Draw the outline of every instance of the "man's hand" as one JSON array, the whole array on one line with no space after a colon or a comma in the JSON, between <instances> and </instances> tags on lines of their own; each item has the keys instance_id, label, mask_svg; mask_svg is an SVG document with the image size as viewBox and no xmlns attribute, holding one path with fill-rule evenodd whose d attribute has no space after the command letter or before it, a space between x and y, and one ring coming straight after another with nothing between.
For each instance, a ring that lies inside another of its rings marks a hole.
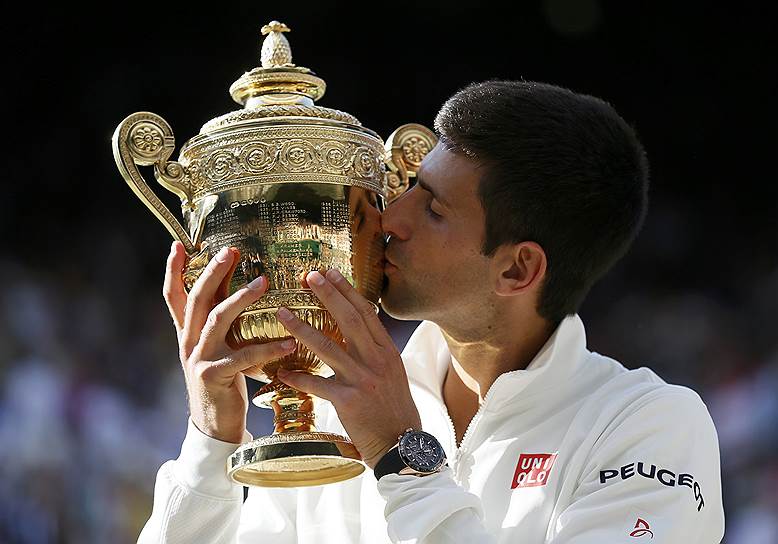
<instances>
[{"instance_id":1,"label":"man's hand","mask_svg":"<svg viewBox=\"0 0 778 544\"><path fill-rule=\"evenodd\" d=\"M183 286L182 273L186 258L185 250L181 242L174 242L167 263L163 294L177 331L180 359L184 372L192 421L206 435L227 442L240 443L245 432L248 397L244 372L292 352L296 346L294 340L278 341L232 349L226 342L226 336L232 323L244 309L260 298L267 289L267 278L259 277L227 298L228 285L238 261L239 251L234 248L224 248L212 259L187 295Z\"/></svg>"},{"instance_id":2,"label":"man's hand","mask_svg":"<svg viewBox=\"0 0 778 544\"><path fill-rule=\"evenodd\" d=\"M323 334L295 317L285 308L278 309L277 316L287 330L334 370L336 376L325 378L305 373L279 370L278 378L294 388L328 400L333 404L346 431L368 466L372 468L388 450L396 444L398 435L408 428L422 429L417 407L411 396L407 377L400 355L391 338L378 318L372 305L354 289L338 271L333 269L327 272L326 278L318 272L310 272L306 278L307 283L335 319L346 341L345 350Z\"/></svg>"}]
</instances>

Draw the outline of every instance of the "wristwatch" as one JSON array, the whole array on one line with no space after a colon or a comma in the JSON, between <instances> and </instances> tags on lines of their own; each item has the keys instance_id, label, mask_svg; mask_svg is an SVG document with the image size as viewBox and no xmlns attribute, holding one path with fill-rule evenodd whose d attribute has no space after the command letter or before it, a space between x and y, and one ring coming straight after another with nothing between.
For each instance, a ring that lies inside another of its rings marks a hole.
<instances>
[{"instance_id":1,"label":"wristwatch","mask_svg":"<svg viewBox=\"0 0 778 544\"><path fill-rule=\"evenodd\" d=\"M406 475L424 476L439 472L446 464L445 452L437 439L432 435L426 432L410 428L398 437L398 444L391 449L379 460L374 469L374 474L377 480L390 473Z\"/></svg>"}]
</instances>

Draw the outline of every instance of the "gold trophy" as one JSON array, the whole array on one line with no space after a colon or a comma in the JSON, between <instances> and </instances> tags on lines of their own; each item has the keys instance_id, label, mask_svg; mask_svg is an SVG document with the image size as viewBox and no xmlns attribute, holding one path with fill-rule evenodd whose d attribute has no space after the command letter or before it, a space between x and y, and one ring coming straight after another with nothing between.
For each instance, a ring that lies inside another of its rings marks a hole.
<instances>
[{"instance_id":1,"label":"gold trophy","mask_svg":"<svg viewBox=\"0 0 778 544\"><path fill-rule=\"evenodd\" d=\"M175 148L173 133L167 121L150 112L136 112L119 123L111 143L118 168L132 190L186 249L189 257L182 277L189 291L213 255L226 246L237 247L242 255L230 283L228 295L262 274L270 281L267 293L240 315L232 325L227 340L234 347L292 337L275 317L276 309L284 305L299 318L339 343L344 342L336 323L302 278L311 270L339 269L359 293L377 306L382 288L384 238L379 221L382 207L407 189L422 159L436 144L436 136L422 125L410 124L399 127L386 142L348 113L313 105L325 92L325 82L308 69L293 65L286 25L274 21L262 28L261 66L243 74L229 89L232 98L245 107L206 122L199 134L182 145L178 162L168 161ZM296 351L261 367L264 384L253 398L254 404L274 409L274 433L240 446L227 461L227 472L234 481L248 486L289 487L325 484L356 477L366 468L349 438L315 429L312 397L277 380L278 367L325 376L333 375L330 368L299 342ZM182 199L183 225L155 195L137 168L152 165L156 181Z\"/></svg>"}]
</instances>

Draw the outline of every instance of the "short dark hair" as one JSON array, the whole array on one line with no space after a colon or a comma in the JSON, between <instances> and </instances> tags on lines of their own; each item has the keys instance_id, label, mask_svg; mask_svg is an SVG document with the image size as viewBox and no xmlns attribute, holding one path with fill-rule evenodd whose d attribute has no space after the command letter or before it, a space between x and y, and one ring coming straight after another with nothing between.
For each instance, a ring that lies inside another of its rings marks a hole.
<instances>
[{"instance_id":1,"label":"short dark hair","mask_svg":"<svg viewBox=\"0 0 778 544\"><path fill-rule=\"evenodd\" d=\"M576 313L592 285L624 255L642 226L646 214L648 197L648 164L644 150L634 131L609 104L598 98L556 86L537 82L493 80L470 85L454 94L442 107L435 120L435 127L444 148L468 157L484 170L477 190L486 218L482 253L491 257L500 245L534 241L544 249L548 264L537 307L538 314L556 325L567 315Z\"/></svg>"}]
</instances>

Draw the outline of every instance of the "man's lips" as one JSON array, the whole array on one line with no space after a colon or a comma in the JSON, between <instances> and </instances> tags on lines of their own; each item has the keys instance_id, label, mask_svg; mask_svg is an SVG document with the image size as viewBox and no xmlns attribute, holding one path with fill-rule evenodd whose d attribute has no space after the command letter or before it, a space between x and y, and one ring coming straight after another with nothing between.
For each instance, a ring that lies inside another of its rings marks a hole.
<instances>
[{"instance_id":1,"label":"man's lips","mask_svg":"<svg viewBox=\"0 0 778 544\"><path fill-rule=\"evenodd\" d=\"M384 258L384 270L386 271L390 271L397 270L398 268L394 263L392 259L389 256L385 255Z\"/></svg>"}]
</instances>

